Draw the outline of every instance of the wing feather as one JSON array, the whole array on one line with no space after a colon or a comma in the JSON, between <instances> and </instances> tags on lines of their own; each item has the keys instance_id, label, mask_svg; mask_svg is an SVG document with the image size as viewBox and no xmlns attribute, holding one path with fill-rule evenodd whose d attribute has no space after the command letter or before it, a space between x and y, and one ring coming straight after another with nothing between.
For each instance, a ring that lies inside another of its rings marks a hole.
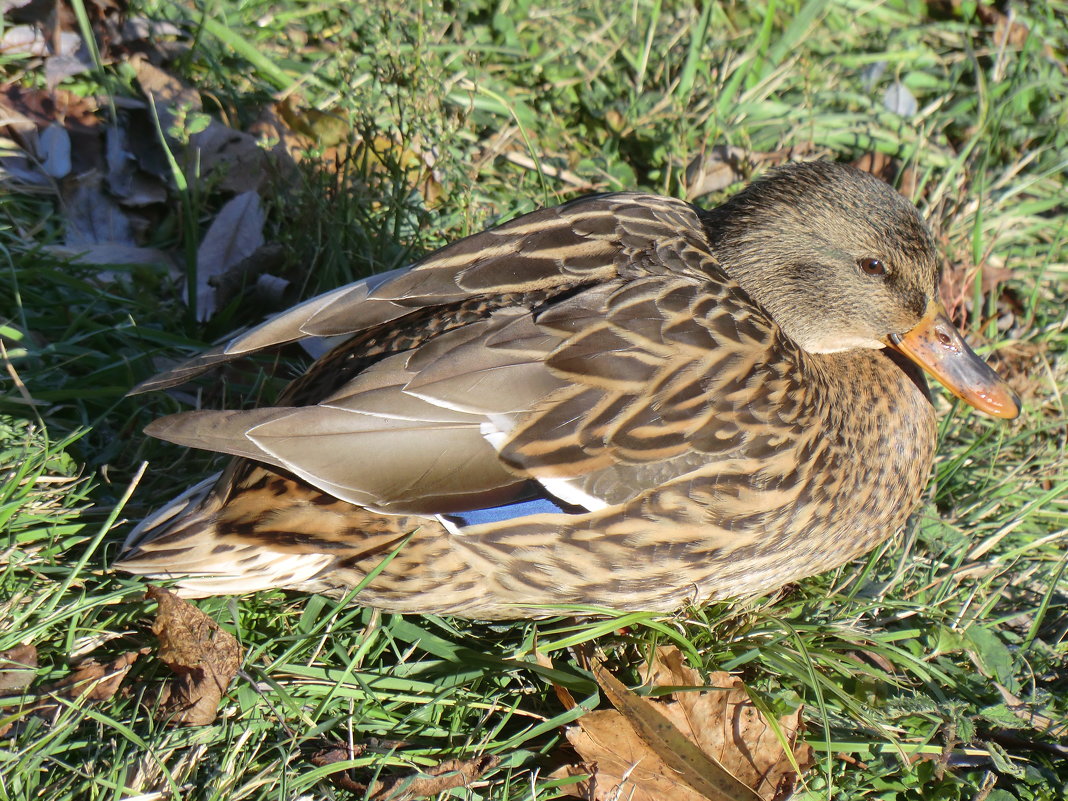
<instances>
[{"instance_id":1,"label":"wing feather","mask_svg":"<svg viewBox=\"0 0 1068 801\"><path fill-rule=\"evenodd\" d=\"M495 501L533 478L561 499L591 508L630 501L651 486L674 481L714 459L729 459L745 450L746 382L774 380L753 368L769 361L770 348L783 346L772 324L731 301L739 292L707 252L695 210L683 202L630 193L585 199L530 214L442 249L411 269L374 277L313 299L146 385L167 387L237 355L311 336L359 335L323 358L287 397L290 403L317 402L244 412L194 412L158 420L148 431L164 439L256 460L287 470L337 498L387 513L437 514ZM369 356L373 344L392 337L394 344ZM317 371L342 377L320 383Z\"/></svg>"}]
</instances>

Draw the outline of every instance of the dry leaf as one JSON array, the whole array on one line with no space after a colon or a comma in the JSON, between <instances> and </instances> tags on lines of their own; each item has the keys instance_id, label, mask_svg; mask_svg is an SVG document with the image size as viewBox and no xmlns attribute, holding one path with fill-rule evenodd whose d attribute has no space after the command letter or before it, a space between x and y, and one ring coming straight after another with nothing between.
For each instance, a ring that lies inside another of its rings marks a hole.
<instances>
[{"instance_id":1,"label":"dry leaf","mask_svg":"<svg viewBox=\"0 0 1068 801\"><path fill-rule=\"evenodd\" d=\"M72 132L93 132L98 126L95 107L91 101L65 90L60 89L49 92L23 87L16 84L9 84L0 89L0 110L4 125L12 125L13 121L22 120L21 127L33 126L42 129L53 123L59 123Z\"/></svg>"},{"instance_id":2,"label":"dry leaf","mask_svg":"<svg viewBox=\"0 0 1068 801\"><path fill-rule=\"evenodd\" d=\"M35 165L26 157L12 156L10 157L0 157L0 180L14 184L22 191L33 191L32 188L51 189L52 181L42 173L36 170Z\"/></svg>"},{"instance_id":3,"label":"dry leaf","mask_svg":"<svg viewBox=\"0 0 1068 801\"><path fill-rule=\"evenodd\" d=\"M129 64L133 69L141 88L155 106L161 126L165 131L173 126L177 120L176 113L179 109L185 108L199 111L202 107L199 94L195 89L185 86L180 80L164 70L141 58L130 59Z\"/></svg>"},{"instance_id":4,"label":"dry leaf","mask_svg":"<svg viewBox=\"0 0 1068 801\"><path fill-rule=\"evenodd\" d=\"M146 651L123 654L105 665L92 661L83 662L64 678L43 686L35 701L24 711L46 719L54 717L64 706L56 698L87 704L105 701L114 696L133 664ZM27 689L34 675L37 662L36 649L32 646L20 646L5 652L0 652L0 695L20 694ZM11 730L13 723L0 727L0 738Z\"/></svg>"},{"instance_id":5,"label":"dry leaf","mask_svg":"<svg viewBox=\"0 0 1068 801\"><path fill-rule=\"evenodd\" d=\"M270 293L277 293L275 304L280 302L289 282L280 278L274 278L265 283L261 295L260 279L266 278L265 273L283 268L286 261L286 250L281 244L272 242L260 246L249 255L236 264L232 265L222 274L212 279L211 283L216 289L216 306L224 306L250 285L255 283L257 298L266 302ZM264 308L273 308L270 304Z\"/></svg>"},{"instance_id":6,"label":"dry leaf","mask_svg":"<svg viewBox=\"0 0 1068 801\"><path fill-rule=\"evenodd\" d=\"M726 672L714 672L708 677L712 687L721 687L727 690L676 693L676 704L664 704L664 714L706 752L711 754L732 773L767 799L785 798L792 791L797 775L774 730L751 701L742 681ZM704 686L700 674L686 665L682 653L674 648L659 648L647 679L656 685L683 686ZM812 748L800 741L802 708L798 708L794 713L780 717L778 723L787 742L791 744L795 761L803 769L812 762Z\"/></svg>"},{"instance_id":7,"label":"dry leaf","mask_svg":"<svg viewBox=\"0 0 1068 801\"><path fill-rule=\"evenodd\" d=\"M440 197L443 191L434 168L436 157L432 149L424 148L417 142L400 143L380 134L370 141L361 140L354 145L351 157L361 164L365 159L373 173L392 175L399 171L403 172L407 185L418 191L428 206L435 204Z\"/></svg>"},{"instance_id":8,"label":"dry leaf","mask_svg":"<svg viewBox=\"0 0 1068 801\"><path fill-rule=\"evenodd\" d=\"M340 789L374 801L403 801L407 799L436 796L451 789L467 786L499 763L499 757L487 754L467 760L446 760L435 766L400 776L381 780L374 780L368 784L358 781L343 769L328 775L329 780ZM319 767L349 760L357 755L345 747L336 747L322 750L309 758L312 764ZM357 752L363 752L363 748L357 745Z\"/></svg>"},{"instance_id":9,"label":"dry leaf","mask_svg":"<svg viewBox=\"0 0 1068 801\"><path fill-rule=\"evenodd\" d=\"M99 243L73 247L57 246L45 246L43 250L60 258L64 258L76 263L94 265L115 265L152 264L171 269L175 264L166 252L159 249L133 246L114 243ZM106 278L105 274L97 274Z\"/></svg>"},{"instance_id":10,"label":"dry leaf","mask_svg":"<svg viewBox=\"0 0 1068 801\"><path fill-rule=\"evenodd\" d=\"M92 70L94 66L92 55L81 36L71 31L63 31L58 38L58 44L53 55L45 59L44 72L48 89L52 90L64 79Z\"/></svg>"},{"instance_id":11,"label":"dry leaf","mask_svg":"<svg viewBox=\"0 0 1068 801\"><path fill-rule=\"evenodd\" d=\"M166 202L167 198L167 188L158 176L142 170L140 161L127 145L130 138L128 131L124 127L111 126L106 129L106 141L107 185L109 190L123 205L137 207ZM131 116L127 114L125 118L128 123Z\"/></svg>"},{"instance_id":12,"label":"dry leaf","mask_svg":"<svg viewBox=\"0 0 1068 801\"><path fill-rule=\"evenodd\" d=\"M222 277L230 270L237 267L264 244L263 229L266 218L257 193L249 191L234 197L222 207L206 233L197 251L197 297L196 318L201 321L210 319L218 307L220 302L216 287Z\"/></svg>"},{"instance_id":13,"label":"dry leaf","mask_svg":"<svg viewBox=\"0 0 1068 801\"><path fill-rule=\"evenodd\" d=\"M1000 49L1007 45L1011 48L1018 49L1022 48L1031 36L1029 28L1023 23L1003 13L998 7L1013 8L1007 4L964 3L963 0L929 0L927 4L927 13L935 19L958 18L966 18L964 10L974 14L980 22L993 28L993 45ZM1068 66L1053 46L1047 43L1043 47L1043 52L1053 65L1064 74L1068 75Z\"/></svg>"},{"instance_id":14,"label":"dry leaf","mask_svg":"<svg viewBox=\"0 0 1068 801\"><path fill-rule=\"evenodd\" d=\"M661 712L657 704L630 691L601 665L595 664L594 674L599 685L639 738L678 778L708 801L760 801L760 797L719 763L712 754L704 752Z\"/></svg>"},{"instance_id":15,"label":"dry leaf","mask_svg":"<svg viewBox=\"0 0 1068 801\"><path fill-rule=\"evenodd\" d=\"M38 27L29 25L15 25L6 29L0 39L0 54L12 56L19 55L38 56L46 56L49 52L48 42Z\"/></svg>"},{"instance_id":16,"label":"dry leaf","mask_svg":"<svg viewBox=\"0 0 1068 801\"><path fill-rule=\"evenodd\" d=\"M102 190L100 175L92 174L65 187L65 244L68 248L77 249L84 246L103 244L135 246L131 223L127 213L108 195Z\"/></svg>"},{"instance_id":17,"label":"dry leaf","mask_svg":"<svg viewBox=\"0 0 1068 801\"><path fill-rule=\"evenodd\" d=\"M232 129L214 119L206 129L190 137L187 163L197 163L203 175L221 175L219 188L225 192L243 193L257 190L264 184L269 174L268 152L263 149L252 135Z\"/></svg>"},{"instance_id":18,"label":"dry leaf","mask_svg":"<svg viewBox=\"0 0 1068 801\"><path fill-rule=\"evenodd\" d=\"M213 118L205 129L190 136L185 153L185 164L198 167L196 173L191 169L186 170L188 175L198 174L202 177L221 175L218 186L225 191L240 193L256 190L263 184L269 172L267 151L261 149L254 136L230 128ZM143 59L136 59L131 62L143 91L154 103L162 129L166 132L174 128L178 120L177 113L180 109L199 111L203 108L199 93L162 69Z\"/></svg>"},{"instance_id":19,"label":"dry leaf","mask_svg":"<svg viewBox=\"0 0 1068 801\"><path fill-rule=\"evenodd\" d=\"M61 178L71 173L80 175L101 167L100 127L95 108L92 102L63 90L45 91L10 85L0 88L0 132L6 133L22 150L34 157L34 168L53 178Z\"/></svg>"},{"instance_id":20,"label":"dry leaf","mask_svg":"<svg viewBox=\"0 0 1068 801\"><path fill-rule=\"evenodd\" d=\"M50 177L58 179L66 177L72 171L71 156L71 139L66 130L60 125L53 123L38 135L37 154L42 170Z\"/></svg>"},{"instance_id":21,"label":"dry leaf","mask_svg":"<svg viewBox=\"0 0 1068 801\"><path fill-rule=\"evenodd\" d=\"M281 101L275 105L275 110L293 133L306 138L310 144L326 149L346 144L352 137L352 130L344 116L315 108L301 105L300 98L290 93Z\"/></svg>"},{"instance_id":22,"label":"dry leaf","mask_svg":"<svg viewBox=\"0 0 1068 801\"><path fill-rule=\"evenodd\" d=\"M716 145L706 152L698 155L687 166L685 174L686 198L691 200L727 187L745 178L742 165L745 160L745 151L741 148L732 146Z\"/></svg>"},{"instance_id":23,"label":"dry leaf","mask_svg":"<svg viewBox=\"0 0 1068 801\"><path fill-rule=\"evenodd\" d=\"M291 296L292 283L287 279L267 273L256 276L255 294L258 302L266 308L281 308Z\"/></svg>"},{"instance_id":24,"label":"dry leaf","mask_svg":"<svg viewBox=\"0 0 1068 801\"><path fill-rule=\"evenodd\" d=\"M272 153L285 156L277 162L283 168L303 160L307 151L315 150L321 166L328 171L342 164L357 164L369 174L391 178L403 177L404 183L420 193L428 207L437 202L443 192L435 166L437 157L434 149L417 139L403 142L386 134L364 139L354 132L345 115L302 105L299 96L291 94L272 107L264 109L250 130L259 137L274 143ZM589 189L589 184L566 171L541 163L542 172ZM537 165L526 156L517 156L514 160L532 168Z\"/></svg>"},{"instance_id":25,"label":"dry leaf","mask_svg":"<svg viewBox=\"0 0 1068 801\"><path fill-rule=\"evenodd\" d=\"M698 692L676 692L674 701L648 700L625 690L619 701L628 714L605 709L591 713L567 730L567 737L585 764L570 766L554 774L562 777L589 771L591 778L574 785L574 792L586 798L606 801L622 788L622 797L638 801L699 801L752 798L745 789L709 786L707 781L691 781L695 770L708 780L714 771L702 766L692 751L700 752L767 801L785 799L793 790L797 775L772 728L754 706L740 681L724 672L712 675L712 688ZM706 685L699 674L686 666L678 649L661 648L647 678L656 685L693 687ZM799 742L800 710L778 721L801 769L811 763L811 748ZM663 727L669 720L675 733ZM606 673L597 673L600 684Z\"/></svg>"},{"instance_id":26,"label":"dry leaf","mask_svg":"<svg viewBox=\"0 0 1068 801\"><path fill-rule=\"evenodd\" d=\"M287 99L262 109L256 121L249 126L249 133L261 141L272 145L271 151L282 163L295 164L303 160L306 152L313 144L308 137L293 130L286 119L285 109L291 101Z\"/></svg>"},{"instance_id":27,"label":"dry leaf","mask_svg":"<svg viewBox=\"0 0 1068 801\"><path fill-rule=\"evenodd\" d=\"M0 696L21 694L32 682L37 668L37 649L32 645L20 645L0 652Z\"/></svg>"},{"instance_id":28,"label":"dry leaf","mask_svg":"<svg viewBox=\"0 0 1068 801\"><path fill-rule=\"evenodd\" d=\"M150 586L148 596L158 602L159 607L153 629L159 640L158 658L177 674L161 694L159 716L171 722L189 725L206 725L214 721L220 700L240 666L244 652L235 638L193 605L167 590Z\"/></svg>"},{"instance_id":29,"label":"dry leaf","mask_svg":"<svg viewBox=\"0 0 1068 801\"><path fill-rule=\"evenodd\" d=\"M554 773L554 777L590 773L590 778L569 787L569 791L581 798L600 801L624 798L634 801L709 801L708 797L693 789L659 758L615 710L597 710L582 717L577 725L569 727L565 731L568 741L584 761L584 765L568 766Z\"/></svg>"},{"instance_id":30,"label":"dry leaf","mask_svg":"<svg viewBox=\"0 0 1068 801\"><path fill-rule=\"evenodd\" d=\"M915 170L911 167L904 167L899 160L877 151L871 151L852 162L852 166L876 176L892 186L898 185L901 194L911 200L915 197L917 182Z\"/></svg>"},{"instance_id":31,"label":"dry leaf","mask_svg":"<svg viewBox=\"0 0 1068 801\"><path fill-rule=\"evenodd\" d=\"M52 695L72 700L80 699L84 701L99 702L108 700L115 695L127 673L140 656L141 652L128 652L104 665L91 660L78 665L71 674L64 678L45 686L44 691Z\"/></svg>"}]
</instances>

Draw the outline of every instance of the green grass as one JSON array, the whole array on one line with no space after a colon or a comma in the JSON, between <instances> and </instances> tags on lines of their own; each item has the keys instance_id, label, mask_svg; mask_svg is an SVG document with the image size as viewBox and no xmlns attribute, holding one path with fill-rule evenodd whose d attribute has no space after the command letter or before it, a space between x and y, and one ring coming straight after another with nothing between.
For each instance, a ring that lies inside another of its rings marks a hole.
<instances>
[{"instance_id":1,"label":"green grass","mask_svg":"<svg viewBox=\"0 0 1068 801\"><path fill-rule=\"evenodd\" d=\"M488 626L458 620L381 615L324 599L277 592L199 602L248 649L245 664L212 726L180 730L155 722L138 695L167 672L150 658L138 662L126 693L100 704L69 700L53 722L29 714L24 696L0 697L0 719L17 725L0 743L0 799L242 799L345 798L306 757L330 743L378 743L349 762L363 779L491 751L503 761L486 779L448 798L548 800L559 793L547 776L558 760L562 725L582 711L564 712L548 681L565 683L585 709L604 703L568 648L594 640L629 680L656 644L675 643L701 668L736 670L770 709L787 712L803 701L817 764L798 797L806 799L1059 799L1068 794L1068 763L1057 749L1068 721L1065 554L1068 502L1065 422L1068 106L1066 3L1050 0L1014 6L1015 19L1031 32L1004 45L968 1L950 13L910 0L738 4L454 2L448 15L434 4L268 3L144 3L131 11L178 24L189 47L169 69L200 89L206 111L245 126L280 92L334 116L365 140L398 143L373 158L365 147L338 164L324 132L323 155L268 195L268 239L284 246L286 273L302 298L365 274L406 264L433 247L524 211L582 193L638 187L684 195L686 166L715 144L766 154L786 148L847 161L876 150L914 168L918 201L940 235L948 267L967 272L999 269L997 285L970 289L960 315L1026 399L1024 417L1007 425L940 400L940 451L929 493L905 533L861 561L750 604L576 623L567 619ZM180 359L267 311L251 301L232 303L206 325L194 323L181 302L185 289L157 267L128 267L116 283L100 283L98 268L68 264L46 249L62 241L65 212L57 191L9 192L0 202L0 334L7 351L0 393L0 650L30 642L41 652L35 687L68 674L71 663L90 655L100 660L153 643L142 583L106 570L130 524L210 470L211 458L145 439L139 429L155 416L181 407L172 397L122 397L162 359ZM194 176L183 203L175 193L153 221L149 244L188 254L226 197ZM62 84L81 95L137 96L129 66L116 62ZM411 153L432 154L440 196L428 205L397 161ZM906 120L883 107L882 94L897 80L918 100L918 115ZM4 55L6 80L43 87L39 64ZM1051 722L1052 732L1009 709L997 684ZM270 396L280 378L248 379L250 395ZM535 664L534 649L555 659L555 674Z\"/></svg>"}]
</instances>

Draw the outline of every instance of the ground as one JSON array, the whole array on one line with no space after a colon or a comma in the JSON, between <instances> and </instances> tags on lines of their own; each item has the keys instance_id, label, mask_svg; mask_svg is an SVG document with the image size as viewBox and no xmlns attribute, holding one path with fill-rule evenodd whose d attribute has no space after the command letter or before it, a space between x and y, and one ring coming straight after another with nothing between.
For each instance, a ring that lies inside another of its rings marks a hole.
<instances>
[{"instance_id":1,"label":"ground","mask_svg":"<svg viewBox=\"0 0 1068 801\"><path fill-rule=\"evenodd\" d=\"M564 792L552 769L569 759L562 726L605 699L572 647L597 646L614 673L633 687L657 646L676 644L697 671L729 670L769 714L801 712L815 757L797 799L1059 799L1068 792L1065 537L1068 521L1065 411L1066 163L1068 144L1067 5L1052 0L1001 7L962 2L581 3L266 3L162 4L92 0L47 15L30 6L5 11L0 237L0 360L0 652L34 646L33 671L0 671L0 799L188 798L193 799L353 798L335 773L343 767L360 783L454 760L499 756L497 765L443 797L546 800ZM197 603L246 649L214 721L194 729L157 720L158 687L172 676L159 659L145 583L107 570L132 523L215 468L212 458L150 440L139 432L151 418L186 407L268 399L294 370L292 362L239 373L194 395L123 396L137 382L276 308L372 272L403 266L438 245L522 212L589 192L642 188L713 205L771 163L815 156L859 163L885 176L917 203L936 231L944 261L943 297L974 346L1009 378L1025 403L1015 423L987 419L938 394L939 458L924 503L903 533L865 559L748 604L580 622L568 618L488 626L450 619L385 616L323 598L274 591ZM89 659L101 664L88 692L62 686ZM568 711L550 682L570 688L580 706ZM37 45L15 44L15 32L45 31Z\"/></svg>"}]
</instances>

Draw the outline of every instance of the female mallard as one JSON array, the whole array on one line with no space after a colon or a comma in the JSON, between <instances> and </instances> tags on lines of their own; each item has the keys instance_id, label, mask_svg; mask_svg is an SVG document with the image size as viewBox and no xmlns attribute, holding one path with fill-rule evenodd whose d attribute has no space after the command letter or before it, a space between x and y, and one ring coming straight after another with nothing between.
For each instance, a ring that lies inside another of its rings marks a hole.
<instances>
[{"instance_id":1,"label":"female mallard","mask_svg":"<svg viewBox=\"0 0 1068 801\"><path fill-rule=\"evenodd\" d=\"M185 577L180 586L192 594L234 593L277 587L333 592L352 589L396 549L394 557L354 600L386 610L500 618L544 615L555 605L667 611L685 604L764 592L855 558L896 532L917 503L931 467L935 440L934 415L919 364L977 410L1011 419L1018 405L1007 385L969 349L947 318L937 295L938 259L929 231L915 208L879 179L845 166L820 162L781 167L711 212L672 198L633 193L588 197L530 214L447 246L409 269L367 279L310 300L138 389L167 388L230 358L306 338L343 336L343 341L288 387L276 406L248 411L196 411L165 417L146 429L157 438L238 456L225 471L193 487L133 530L118 568L138 574Z\"/></svg>"}]
</instances>

